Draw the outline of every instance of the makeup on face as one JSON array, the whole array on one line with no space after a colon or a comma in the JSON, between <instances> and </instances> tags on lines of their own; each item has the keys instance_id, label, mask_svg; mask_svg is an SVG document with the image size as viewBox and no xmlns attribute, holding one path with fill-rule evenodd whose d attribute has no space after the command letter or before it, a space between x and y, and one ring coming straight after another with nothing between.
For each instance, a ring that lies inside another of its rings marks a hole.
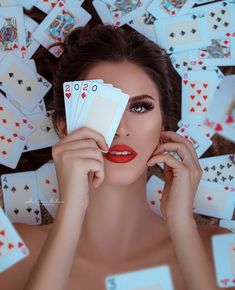
<instances>
[{"instance_id":1,"label":"makeup on face","mask_svg":"<svg viewBox=\"0 0 235 290\"><path fill-rule=\"evenodd\" d=\"M111 162L118 163L126 163L132 161L138 154L135 150L127 145L123 144L119 144L121 145L116 145L112 146L106 154L103 154L104 158L105 158Z\"/></svg>"}]
</instances>

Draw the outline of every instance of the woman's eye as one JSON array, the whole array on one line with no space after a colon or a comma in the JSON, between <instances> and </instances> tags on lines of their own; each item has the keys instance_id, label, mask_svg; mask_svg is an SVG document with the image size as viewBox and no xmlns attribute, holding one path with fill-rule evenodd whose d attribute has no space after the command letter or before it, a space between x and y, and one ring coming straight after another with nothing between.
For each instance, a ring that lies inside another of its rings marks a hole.
<instances>
[{"instance_id":1,"label":"woman's eye","mask_svg":"<svg viewBox=\"0 0 235 290\"><path fill-rule=\"evenodd\" d=\"M153 109L154 105L153 107L153 104L147 103L141 103L139 104L135 104L131 105L131 106L130 110L133 111L135 112L133 113L144 113L148 111Z\"/></svg>"}]
</instances>

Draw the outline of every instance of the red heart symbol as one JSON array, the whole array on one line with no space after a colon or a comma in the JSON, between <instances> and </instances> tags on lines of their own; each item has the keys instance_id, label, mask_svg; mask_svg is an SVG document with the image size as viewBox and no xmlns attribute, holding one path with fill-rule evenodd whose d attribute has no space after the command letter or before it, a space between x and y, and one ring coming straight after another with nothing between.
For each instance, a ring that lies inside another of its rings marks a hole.
<instances>
[{"instance_id":1,"label":"red heart symbol","mask_svg":"<svg viewBox=\"0 0 235 290\"><path fill-rule=\"evenodd\" d=\"M54 8L56 4L57 3L51 3L51 7Z\"/></svg>"},{"instance_id":2,"label":"red heart symbol","mask_svg":"<svg viewBox=\"0 0 235 290\"><path fill-rule=\"evenodd\" d=\"M185 80L183 81L185 85L188 83L188 80Z\"/></svg>"},{"instance_id":3,"label":"red heart symbol","mask_svg":"<svg viewBox=\"0 0 235 290\"><path fill-rule=\"evenodd\" d=\"M197 90L197 93L200 94L201 92L201 90Z\"/></svg>"},{"instance_id":4,"label":"red heart symbol","mask_svg":"<svg viewBox=\"0 0 235 290\"><path fill-rule=\"evenodd\" d=\"M62 38L60 37L56 39L57 42L61 42L62 40Z\"/></svg>"},{"instance_id":5,"label":"red heart symbol","mask_svg":"<svg viewBox=\"0 0 235 290\"><path fill-rule=\"evenodd\" d=\"M153 205L155 205L155 201L153 200L149 202Z\"/></svg>"},{"instance_id":6,"label":"red heart symbol","mask_svg":"<svg viewBox=\"0 0 235 290\"><path fill-rule=\"evenodd\" d=\"M115 23L116 26L120 26L121 22L119 21Z\"/></svg>"},{"instance_id":7,"label":"red heart symbol","mask_svg":"<svg viewBox=\"0 0 235 290\"><path fill-rule=\"evenodd\" d=\"M15 44L13 46L14 49L18 48L18 46L19 45Z\"/></svg>"},{"instance_id":8,"label":"red heart symbol","mask_svg":"<svg viewBox=\"0 0 235 290\"><path fill-rule=\"evenodd\" d=\"M215 127L216 128L213 130L218 131L224 130L223 129L222 125L218 123Z\"/></svg>"},{"instance_id":9,"label":"red heart symbol","mask_svg":"<svg viewBox=\"0 0 235 290\"><path fill-rule=\"evenodd\" d=\"M195 109L192 107L190 110L190 112L195 112Z\"/></svg>"},{"instance_id":10,"label":"red heart symbol","mask_svg":"<svg viewBox=\"0 0 235 290\"><path fill-rule=\"evenodd\" d=\"M226 45L230 42L227 40L225 40L224 43Z\"/></svg>"},{"instance_id":11,"label":"red heart symbol","mask_svg":"<svg viewBox=\"0 0 235 290\"><path fill-rule=\"evenodd\" d=\"M1 230L0 233L0 235L3 235L4 237L5 233L5 230Z\"/></svg>"},{"instance_id":12,"label":"red heart symbol","mask_svg":"<svg viewBox=\"0 0 235 290\"><path fill-rule=\"evenodd\" d=\"M208 84L204 83L203 86L205 88L207 88Z\"/></svg>"},{"instance_id":13,"label":"red heart symbol","mask_svg":"<svg viewBox=\"0 0 235 290\"><path fill-rule=\"evenodd\" d=\"M227 186L224 187L225 190L229 190L229 187Z\"/></svg>"},{"instance_id":14,"label":"red heart symbol","mask_svg":"<svg viewBox=\"0 0 235 290\"><path fill-rule=\"evenodd\" d=\"M206 55L203 53L199 55L202 57L204 57Z\"/></svg>"},{"instance_id":15,"label":"red heart symbol","mask_svg":"<svg viewBox=\"0 0 235 290\"><path fill-rule=\"evenodd\" d=\"M71 97L71 93L67 93L65 94L68 99Z\"/></svg>"},{"instance_id":16,"label":"red heart symbol","mask_svg":"<svg viewBox=\"0 0 235 290\"><path fill-rule=\"evenodd\" d=\"M204 63L201 61L199 61L198 64L201 65Z\"/></svg>"},{"instance_id":17,"label":"red heart symbol","mask_svg":"<svg viewBox=\"0 0 235 290\"><path fill-rule=\"evenodd\" d=\"M63 7L64 5L64 3L63 2L59 2L59 7Z\"/></svg>"},{"instance_id":18,"label":"red heart symbol","mask_svg":"<svg viewBox=\"0 0 235 290\"><path fill-rule=\"evenodd\" d=\"M20 242L18 242L18 248L22 247L23 245L24 247L24 244Z\"/></svg>"},{"instance_id":19,"label":"red heart symbol","mask_svg":"<svg viewBox=\"0 0 235 290\"><path fill-rule=\"evenodd\" d=\"M227 285L227 283L231 280L229 279L224 279L219 281L221 282L221 283L225 285Z\"/></svg>"},{"instance_id":20,"label":"red heart symbol","mask_svg":"<svg viewBox=\"0 0 235 290\"><path fill-rule=\"evenodd\" d=\"M206 112L207 110L205 106L203 109L203 112Z\"/></svg>"},{"instance_id":21,"label":"red heart symbol","mask_svg":"<svg viewBox=\"0 0 235 290\"><path fill-rule=\"evenodd\" d=\"M62 12L63 16L65 14L67 14L67 12L68 11L64 10Z\"/></svg>"},{"instance_id":22,"label":"red heart symbol","mask_svg":"<svg viewBox=\"0 0 235 290\"><path fill-rule=\"evenodd\" d=\"M115 14L114 15L115 18L119 17L119 14L117 13Z\"/></svg>"},{"instance_id":23,"label":"red heart symbol","mask_svg":"<svg viewBox=\"0 0 235 290\"><path fill-rule=\"evenodd\" d=\"M192 95L190 96L192 100L195 98L195 95Z\"/></svg>"},{"instance_id":24,"label":"red heart symbol","mask_svg":"<svg viewBox=\"0 0 235 290\"><path fill-rule=\"evenodd\" d=\"M195 87L195 83L191 83L191 87L194 88Z\"/></svg>"},{"instance_id":25,"label":"red heart symbol","mask_svg":"<svg viewBox=\"0 0 235 290\"><path fill-rule=\"evenodd\" d=\"M9 243L8 245L8 249L11 249L15 246L13 244Z\"/></svg>"},{"instance_id":26,"label":"red heart symbol","mask_svg":"<svg viewBox=\"0 0 235 290\"><path fill-rule=\"evenodd\" d=\"M209 200L212 200L212 197L210 196L206 198Z\"/></svg>"},{"instance_id":27,"label":"red heart symbol","mask_svg":"<svg viewBox=\"0 0 235 290\"><path fill-rule=\"evenodd\" d=\"M232 35L230 33L226 33L226 36L229 37Z\"/></svg>"},{"instance_id":28,"label":"red heart symbol","mask_svg":"<svg viewBox=\"0 0 235 290\"><path fill-rule=\"evenodd\" d=\"M23 46L22 45L21 51L26 51L26 48Z\"/></svg>"},{"instance_id":29,"label":"red heart symbol","mask_svg":"<svg viewBox=\"0 0 235 290\"><path fill-rule=\"evenodd\" d=\"M206 100L208 96L206 94L205 96L204 94L203 99Z\"/></svg>"},{"instance_id":30,"label":"red heart symbol","mask_svg":"<svg viewBox=\"0 0 235 290\"><path fill-rule=\"evenodd\" d=\"M173 10L171 14L174 15L175 15L175 10Z\"/></svg>"},{"instance_id":31,"label":"red heart symbol","mask_svg":"<svg viewBox=\"0 0 235 290\"><path fill-rule=\"evenodd\" d=\"M0 247L4 245L4 244L1 240L0 243Z\"/></svg>"},{"instance_id":32,"label":"red heart symbol","mask_svg":"<svg viewBox=\"0 0 235 290\"><path fill-rule=\"evenodd\" d=\"M180 132L184 132L185 130L186 129L182 128L181 127Z\"/></svg>"},{"instance_id":33,"label":"red heart symbol","mask_svg":"<svg viewBox=\"0 0 235 290\"><path fill-rule=\"evenodd\" d=\"M199 102L197 102L196 106L197 104L197 106L201 106L200 100Z\"/></svg>"},{"instance_id":34,"label":"red heart symbol","mask_svg":"<svg viewBox=\"0 0 235 290\"><path fill-rule=\"evenodd\" d=\"M227 123L233 123L234 121L234 119L232 115L228 115L226 120L224 121Z\"/></svg>"},{"instance_id":35,"label":"red heart symbol","mask_svg":"<svg viewBox=\"0 0 235 290\"><path fill-rule=\"evenodd\" d=\"M210 135L209 132L208 134L207 132L206 137L208 137L209 139Z\"/></svg>"}]
</instances>

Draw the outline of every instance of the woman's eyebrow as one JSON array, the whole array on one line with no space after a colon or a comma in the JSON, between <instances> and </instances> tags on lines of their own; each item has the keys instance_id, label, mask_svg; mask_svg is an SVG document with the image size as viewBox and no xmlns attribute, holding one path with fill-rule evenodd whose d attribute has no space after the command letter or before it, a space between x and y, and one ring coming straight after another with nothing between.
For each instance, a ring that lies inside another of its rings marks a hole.
<instances>
[{"instance_id":1,"label":"woman's eyebrow","mask_svg":"<svg viewBox=\"0 0 235 290\"><path fill-rule=\"evenodd\" d=\"M137 95L139 96L135 96L130 98L129 99L128 103L135 101L140 101L146 99L150 99L154 101L156 101L152 96L148 95Z\"/></svg>"}]
</instances>

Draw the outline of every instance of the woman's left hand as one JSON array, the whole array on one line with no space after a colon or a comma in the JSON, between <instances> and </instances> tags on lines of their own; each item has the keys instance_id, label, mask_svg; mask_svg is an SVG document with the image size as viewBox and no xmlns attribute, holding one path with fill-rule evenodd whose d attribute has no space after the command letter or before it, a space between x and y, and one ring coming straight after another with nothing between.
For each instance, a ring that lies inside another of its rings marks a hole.
<instances>
[{"instance_id":1,"label":"woman's left hand","mask_svg":"<svg viewBox=\"0 0 235 290\"><path fill-rule=\"evenodd\" d=\"M164 143L159 146L148 161L146 166L152 166L157 163L163 162L164 164L165 185L163 191L161 202L161 211L165 220L188 217L193 217L193 207L194 199L202 174L202 170L199 163L197 155L190 141L187 140L183 137L172 131L162 131L160 137ZM168 152L175 151L180 157L182 161L180 161L168 154L162 154L167 151Z\"/></svg>"}]
</instances>

